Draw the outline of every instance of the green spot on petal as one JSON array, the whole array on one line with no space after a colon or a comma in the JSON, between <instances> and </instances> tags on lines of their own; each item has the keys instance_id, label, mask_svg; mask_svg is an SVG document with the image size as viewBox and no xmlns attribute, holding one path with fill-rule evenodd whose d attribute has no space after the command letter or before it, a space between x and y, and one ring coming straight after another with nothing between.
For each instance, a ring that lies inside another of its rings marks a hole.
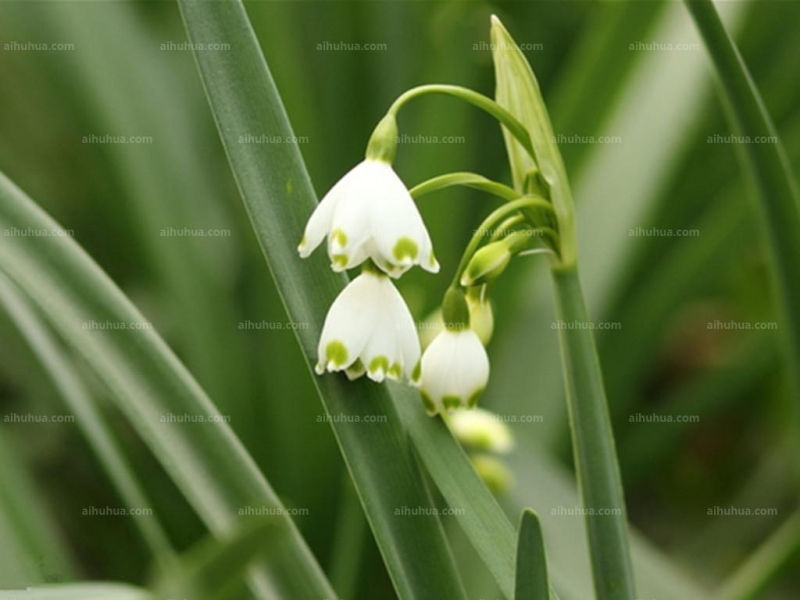
<instances>
[{"instance_id":1,"label":"green spot on petal","mask_svg":"<svg viewBox=\"0 0 800 600\"><path fill-rule=\"evenodd\" d=\"M385 373L389 371L390 363L388 357L382 356L377 356L370 361L368 369L370 373L374 373L381 370Z\"/></svg>"},{"instance_id":2,"label":"green spot on petal","mask_svg":"<svg viewBox=\"0 0 800 600\"><path fill-rule=\"evenodd\" d=\"M455 410L461 406L461 399L456 396L444 396L442 400L445 408L449 410Z\"/></svg>"},{"instance_id":3,"label":"green spot on petal","mask_svg":"<svg viewBox=\"0 0 800 600\"><path fill-rule=\"evenodd\" d=\"M328 363L333 363L335 366L340 367L346 364L348 359L348 351L345 345L339 341L330 341L326 347L326 356Z\"/></svg>"},{"instance_id":4,"label":"green spot on petal","mask_svg":"<svg viewBox=\"0 0 800 600\"><path fill-rule=\"evenodd\" d=\"M337 254L332 256L332 262L337 266L343 269L347 266L349 260L348 255L344 254Z\"/></svg>"},{"instance_id":5,"label":"green spot on petal","mask_svg":"<svg viewBox=\"0 0 800 600\"><path fill-rule=\"evenodd\" d=\"M398 363L394 363L390 368L388 372L388 376L392 378L400 378L402 374L402 366Z\"/></svg>"},{"instance_id":6,"label":"green spot on petal","mask_svg":"<svg viewBox=\"0 0 800 600\"><path fill-rule=\"evenodd\" d=\"M419 250L417 243L409 238L403 237L398 240L393 249L393 254L396 260L401 261L407 258L413 261L417 258Z\"/></svg>"},{"instance_id":7,"label":"green spot on petal","mask_svg":"<svg viewBox=\"0 0 800 600\"><path fill-rule=\"evenodd\" d=\"M334 229L331 233L333 240L342 247L346 246L348 238L346 234L343 230L339 229Z\"/></svg>"}]
</instances>

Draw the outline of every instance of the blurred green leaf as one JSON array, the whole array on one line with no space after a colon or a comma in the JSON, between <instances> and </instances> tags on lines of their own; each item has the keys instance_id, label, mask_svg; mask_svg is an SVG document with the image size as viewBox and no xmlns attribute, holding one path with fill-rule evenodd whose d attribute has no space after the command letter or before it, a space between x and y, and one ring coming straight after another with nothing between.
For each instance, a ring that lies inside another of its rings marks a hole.
<instances>
[{"instance_id":1,"label":"blurred green leaf","mask_svg":"<svg viewBox=\"0 0 800 600\"><path fill-rule=\"evenodd\" d=\"M11 590L0 590L0 600L156 600L153 596L145 590L124 584L104 583L72 583Z\"/></svg>"},{"instance_id":2,"label":"blurred green leaf","mask_svg":"<svg viewBox=\"0 0 800 600\"><path fill-rule=\"evenodd\" d=\"M215 406L142 315L81 248L54 222L4 176L0 176L0 227L10 230L47 232L43 235L5 235L0 238L0 267L35 304L62 337L85 359L112 392L120 407L214 534L223 535L232 526L238 513L249 508L264 509L280 515L276 540L283 548L269 565L263 565L254 581L263 598L273 597L277 589L288 596L325 596L333 593L280 501ZM185 422L185 418L198 419L203 422Z\"/></svg>"},{"instance_id":3,"label":"blurred green leaf","mask_svg":"<svg viewBox=\"0 0 800 600\"><path fill-rule=\"evenodd\" d=\"M41 362L44 369L52 380L70 411L76 418L76 423L86 437L113 484L129 508L142 509L142 513L133 515L134 521L148 545L156 560L168 561L172 553L171 544L157 517L153 512L146 495L95 402L75 372L75 367L59 346L50 331L31 307L28 301L4 275L0 274L0 304L13 320Z\"/></svg>"},{"instance_id":4,"label":"blurred green leaf","mask_svg":"<svg viewBox=\"0 0 800 600\"><path fill-rule=\"evenodd\" d=\"M745 157L757 191L771 255L779 308L780 336L785 345L786 361L795 400L800 399L800 276L800 196L791 167L770 116L737 47L725 28L711 0L686 0L686 5L692 15L714 63L722 85L737 132L750 141L743 144ZM800 444L800 407L795 406L793 416L797 430L795 437Z\"/></svg>"},{"instance_id":5,"label":"blurred green leaf","mask_svg":"<svg viewBox=\"0 0 800 600\"><path fill-rule=\"evenodd\" d=\"M181 564L173 569L164 573L156 579L152 586L154 595L159 599L180 598L190 598L194 600L219 600L234 587L241 584L241 577L256 557L273 545L273 532L276 526L274 518L244 518L234 533L219 540L209 539L202 542L181 556Z\"/></svg>"}]
</instances>

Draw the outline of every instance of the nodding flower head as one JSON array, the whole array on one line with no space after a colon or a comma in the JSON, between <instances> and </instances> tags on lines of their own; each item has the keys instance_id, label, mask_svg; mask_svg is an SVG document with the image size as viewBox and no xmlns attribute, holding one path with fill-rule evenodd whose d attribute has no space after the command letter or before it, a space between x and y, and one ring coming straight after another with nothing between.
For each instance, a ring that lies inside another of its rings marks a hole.
<instances>
[{"instance_id":1,"label":"nodding flower head","mask_svg":"<svg viewBox=\"0 0 800 600\"><path fill-rule=\"evenodd\" d=\"M390 164L384 160L367 158L342 177L323 198L308 221L303 238L298 248L301 257L305 258L315 250L327 235L328 251L333 271L341 271L352 268L370 258L382 270L393 277L398 277L416 264L433 273L439 272L439 265L433 253L431 240L414 201L409 192Z\"/></svg>"},{"instance_id":2,"label":"nodding flower head","mask_svg":"<svg viewBox=\"0 0 800 600\"><path fill-rule=\"evenodd\" d=\"M325 320L318 348L317 373L345 370L350 379L354 379L366 373L370 379L380 382L385 378L400 380L404 374L409 380L420 358L420 347L413 318L402 297L388 277L373 267L357 277L344 289L331 306Z\"/></svg>"}]
</instances>

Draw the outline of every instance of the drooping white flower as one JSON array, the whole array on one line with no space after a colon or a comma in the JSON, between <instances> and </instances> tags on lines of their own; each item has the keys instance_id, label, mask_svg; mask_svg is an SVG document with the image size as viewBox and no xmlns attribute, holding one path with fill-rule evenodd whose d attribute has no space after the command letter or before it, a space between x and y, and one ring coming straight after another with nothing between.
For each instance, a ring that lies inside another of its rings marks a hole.
<instances>
[{"instance_id":1,"label":"drooping white flower","mask_svg":"<svg viewBox=\"0 0 800 600\"><path fill-rule=\"evenodd\" d=\"M366 373L370 379L380 382L387 378L398 380L404 373L409 379L420 358L420 347L413 318L402 297L388 277L376 271L366 270L346 287L332 304L326 317L318 348L318 360L316 372L345 370L349 378L354 379Z\"/></svg>"},{"instance_id":2,"label":"drooping white flower","mask_svg":"<svg viewBox=\"0 0 800 600\"><path fill-rule=\"evenodd\" d=\"M414 201L403 183L389 163L383 160L368 158L356 166L337 182L325 196L310 217L298 250L302 258L309 256L327 235L328 241L328 252L334 271L342 271L354 267L371 258L383 271L397 278L412 266L417 265L430 272L438 272L439 266L433 253L431 240Z\"/></svg>"},{"instance_id":3,"label":"drooping white flower","mask_svg":"<svg viewBox=\"0 0 800 600\"><path fill-rule=\"evenodd\" d=\"M488 381L490 370L488 356L477 334L469 328L457 329L445 328L433 341L422 356L420 372L420 391L427 409L430 414L463 406L473 407Z\"/></svg>"}]
</instances>

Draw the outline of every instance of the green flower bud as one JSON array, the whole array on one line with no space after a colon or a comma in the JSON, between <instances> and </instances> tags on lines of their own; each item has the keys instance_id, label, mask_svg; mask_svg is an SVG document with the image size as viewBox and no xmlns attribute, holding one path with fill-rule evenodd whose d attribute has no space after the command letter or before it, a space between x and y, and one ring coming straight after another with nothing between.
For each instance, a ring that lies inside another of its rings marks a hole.
<instances>
[{"instance_id":1,"label":"green flower bud","mask_svg":"<svg viewBox=\"0 0 800 600\"><path fill-rule=\"evenodd\" d=\"M455 411L450 417L448 422L454 435L468 450L472 450L497 453L506 453L510 451L514 444L513 434L508 426L493 412L478 407L471 410L463 410Z\"/></svg>"},{"instance_id":2,"label":"green flower bud","mask_svg":"<svg viewBox=\"0 0 800 600\"><path fill-rule=\"evenodd\" d=\"M513 475L508 467L500 460L494 457L483 454L477 454L470 458L472 464L478 474L489 489L496 495L501 495L513 487L514 481Z\"/></svg>"},{"instance_id":3,"label":"green flower bud","mask_svg":"<svg viewBox=\"0 0 800 600\"><path fill-rule=\"evenodd\" d=\"M493 309L486 290L486 286L472 287L468 288L466 296L468 306L470 314L470 326L476 333L485 347L488 344L493 334L494 324Z\"/></svg>"},{"instance_id":4,"label":"green flower bud","mask_svg":"<svg viewBox=\"0 0 800 600\"><path fill-rule=\"evenodd\" d=\"M479 249L472 257L461 277L460 282L464 287L482 285L495 279L503 272L513 256L504 240L489 244Z\"/></svg>"}]
</instances>

